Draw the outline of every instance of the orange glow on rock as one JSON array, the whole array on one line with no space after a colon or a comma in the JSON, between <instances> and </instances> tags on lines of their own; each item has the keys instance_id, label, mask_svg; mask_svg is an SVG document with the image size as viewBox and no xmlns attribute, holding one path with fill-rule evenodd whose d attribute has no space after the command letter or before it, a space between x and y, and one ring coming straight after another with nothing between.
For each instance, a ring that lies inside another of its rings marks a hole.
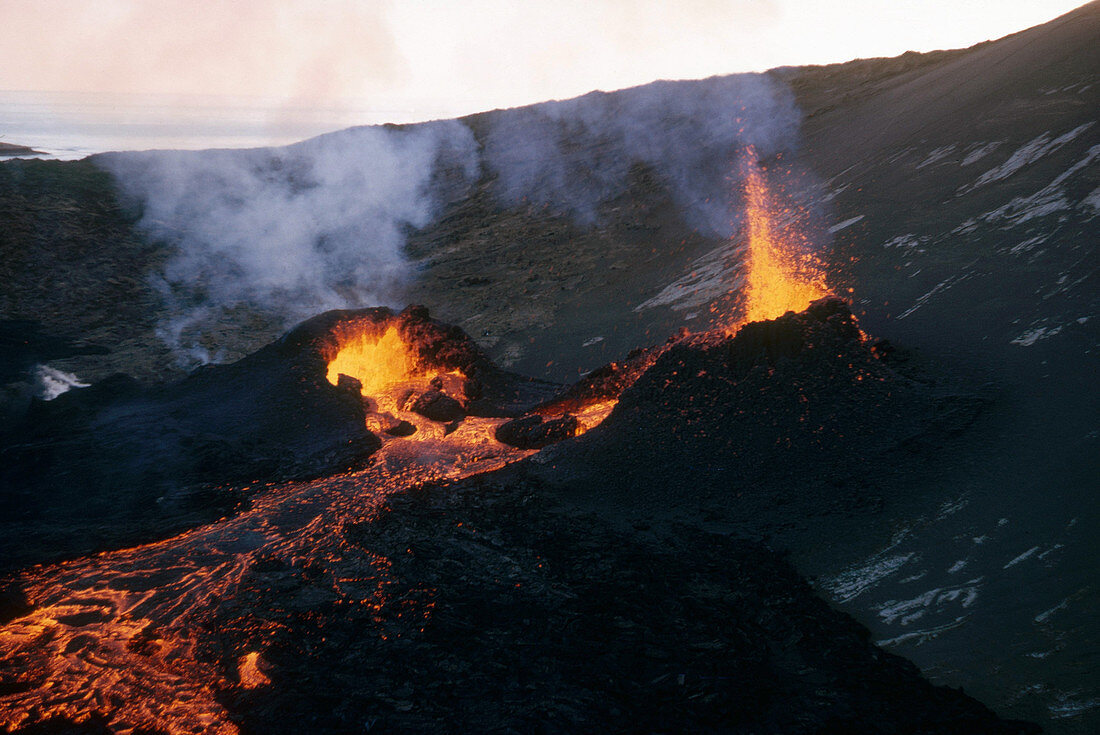
<instances>
[{"instance_id":1,"label":"orange glow on rock","mask_svg":"<svg viewBox=\"0 0 1100 735\"><path fill-rule=\"evenodd\" d=\"M259 652L250 652L241 658L238 667L238 674L241 685L246 689L252 689L268 685L272 682L269 677L259 668L260 656Z\"/></svg>"},{"instance_id":2,"label":"orange glow on rock","mask_svg":"<svg viewBox=\"0 0 1100 735\"><path fill-rule=\"evenodd\" d=\"M616 398L596 401L583 406L574 413L579 421L579 425L577 434L579 435L599 425L611 412L619 400Z\"/></svg>"}]
</instances>

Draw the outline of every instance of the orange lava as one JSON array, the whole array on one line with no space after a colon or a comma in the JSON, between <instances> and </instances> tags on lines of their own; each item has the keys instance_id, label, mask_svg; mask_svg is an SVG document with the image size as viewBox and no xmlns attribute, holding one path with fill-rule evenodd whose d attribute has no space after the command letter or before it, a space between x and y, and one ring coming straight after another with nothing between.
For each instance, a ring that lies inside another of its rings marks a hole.
<instances>
[{"instance_id":1,"label":"orange lava","mask_svg":"<svg viewBox=\"0 0 1100 735\"><path fill-rule=\"evenodd\" d=\"M813 301L829 294L824 269L813 253L804 247L796 233L780 224L785 219L792 220L788 212L781 211L771 196L764 172L757 163L754 150L750 146L745 153L744 169L745 173L744 192L748 241L743 269L740 318L725 329L730 335L749 322L774 319L790 311L801 312Z\"/></svg>"},{"instance_id":2,"label":"orange lava","mask_svg":"<svg viewBox=\"0 0 1100 735\"><path fill-rule=\"evenodd\" d=\"M238 676L242 687L246 689L252 689L268 685L272 682L260 668L259 664L261 660L259 652L252 651L240 659L238 670Z\"/></svg>"},{"instance_id":3,"label":"orange lava","mask_svg":"<svg viewBox=\"0 0 1100 735\"><path fill-rule=\"evenodd\" d=\"M161 541L24 570L12 580L23 592L31 610L0 626L0 731L40 724L62 715L79 724L101 717L117 733L151 730L178 735L201 732L217 735L237 735L240 731L219 700L218 691L260 689L272 685L263 653L277 629L259 612L233 606L240 589L256 580L258 561L292 570L306 564L329 583L320 587L327 605L360 606L375 613L396 602L387 598L391 560L377 552L347 544L343 531L350 525L374 521L386 497L412 486L493 471L533 453L497 442L494 430L506 419L467 416L455 425L430 420L409 410L409 398L431 387L464 402L465 375L423 364L415 345L407 344L397 327L345 336L327 366L326 379L337 385L341 373L360 380L370 428L400 419L416 425L412 436L379 435L383 442L367 469L310 482L274 484L258 491L245 511ZM198 652L212 624L226 620L249 633L237 658L220 665ZM600 423L616 401L599 400L577 407L582 430ZM405 602L412 614L428 619L434 603Z\"/></svg>"},{"instance_id":4,"label":"orange lava","mask_svg":"<svg viewBox=\"0 0 1100 735\"><path fill-rule=\"evenodd\" d=\"M340 373L360 380L363 396L375 396L381 394L399 384L414 381L426 383L438 374L426 369L421 365L416 351L403 340L396 326L390 326L381 334L361 333L343 343L334 358L329 362L326 376L329 382L336 386Z\"/></svg>"},{"instance_id":5,"label":"orange lava","mask_svg":"<svg viewBox=\"0 0 1100 735\"><path fill-rule=\"evenodd\" d=\"M215 694L219 689L258 689L270 685L262 652L269 631L262 619L245 618L254 641L233 666L223 668L198 656L199 643L212 621L224 617L257 561L277 559L289 569L307 562L331 577L330 603L379 610L388 603L390 559L345 543L342 530L349 524L371 522L387 496L416 484L457 479L498 469L532 453L496 443L490 430L478 438L468 434L459 441L429 439L418 442L389 441L377 452L369 469L310 482L275 485L260 491L245 512L155 543L27 569L14 580L23 591L32 610L0 627L0 706L0 731L38 724L60 715L79 723L101 716L120 734L142 729L179 735L195 733L234 735L240 732ZM430 602L420 614L430 614Z\"/></svg>"},{"instance_id":6,"label":"orange lava","mask_svg":"<svg viewBox=\"0 0 1100 735\"><path fill-rule=\"evenodd\" d=\"M593 428L603 422L614 408L618 401L618 398L593 401L585 405L573 412L580 424L577 434L579 435Z\"/></svg>"}]
</instances>

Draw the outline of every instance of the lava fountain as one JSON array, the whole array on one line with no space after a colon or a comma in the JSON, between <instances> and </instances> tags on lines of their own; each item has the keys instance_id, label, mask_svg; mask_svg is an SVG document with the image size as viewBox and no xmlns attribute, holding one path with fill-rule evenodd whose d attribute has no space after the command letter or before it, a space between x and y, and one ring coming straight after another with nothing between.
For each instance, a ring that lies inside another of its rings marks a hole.
<instances>
[{"instance_id":1,"label":"lava fountain","mask_svg":"<svg viewBox=\"0 0 1100 735\"><path fill-rule=\"evenodd\" d=\"M770 193L765 170L758 164L754 149L750 146L745 151L742 164L744 178L743 193L746 215L747 242L743 269L740 317L725 329L731 335L747 323L777 318L789 311L799 312L805 310L811 302L829 295L824 268L801 236L785 223L795 220L790 209L780 209Z\"/></svg>"}]
</instances>

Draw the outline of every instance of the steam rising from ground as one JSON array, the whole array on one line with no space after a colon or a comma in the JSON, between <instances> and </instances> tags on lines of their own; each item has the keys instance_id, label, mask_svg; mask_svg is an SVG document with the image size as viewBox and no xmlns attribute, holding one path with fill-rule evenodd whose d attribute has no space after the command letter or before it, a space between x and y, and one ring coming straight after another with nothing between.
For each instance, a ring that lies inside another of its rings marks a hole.
<instances>
[{"instance_id":1,"label":"steam rising from ground","mask_svg":"<svg viewBox=\"0 0 1100 735\"><path fill-rule=\"evenodd\" d=\"M115 174L124 193L144 208L140 225L149 235L178 248L162 275L161 289L175 318L162 328L162 336L174 347L183 349L202 362L206 357L194 343L193 328L218 317L219 311L245 305L294 319L325 309L392 302L409 266L402 252L408 228L425 227L439 206L431 180L438 167L456 168L464 179L476 180L478 163L474 138L467 127L452 120L401 129L378 127L353 128L282 148L238 150L148 152L104 155L97 160Z\"/></svg>"},{"instance_id":2,"label":"steam rising from ground","mask_svg":"<svg viewBox=\"0 0 1100 735\"><path fill-rule=\"evenodd\" d=\"M789 149L796 143L798 116L790 91L767 75L747 74L690 82L660 82L615 93L593 93L576 99L499 112L478 119L478 138L464 121L454 120L404 127L357 127L281 148L203 151L160 151L106 154L96 160L116 176L124 196L141 209L140 225L149 236L172 245L176 252L157 281L172 317L161 329L162 337L191 362L211 359L199 346L202 331L232 310L245 306L290 321L322 309L396 303L411 274L403 249L409 230L428 226L448 202L464 197L488 173L494 196L504 206L530 204L590 225L598 222L601 205L627 190L633 166L646 165L666 187L689 223L706 234L728 238L737 218L730 198L738 153L749 143L764 157Z\"/></svg>"},{"instance_id":3,"label":"steam rising from ground","mask_svg":"<svg viewBox=\"0 0 1100 735\"><path fill-rule=\"evenodd\" d=\"M516 109L502 115L489 131L484 150L486 165L497 174L497 194L509 205L527 201L569 214L588 225L597 221L599 204L625 191L630 168L639 162L654 168L691 224L706 233L724 238L732 235L731 185L740 151L749 144L763 157L791 148L796 143L799 117L789 89L763 74L744 74L689 82L658 82L613 93L594 92L579 98Z\"/></svg>"}]
</instances>

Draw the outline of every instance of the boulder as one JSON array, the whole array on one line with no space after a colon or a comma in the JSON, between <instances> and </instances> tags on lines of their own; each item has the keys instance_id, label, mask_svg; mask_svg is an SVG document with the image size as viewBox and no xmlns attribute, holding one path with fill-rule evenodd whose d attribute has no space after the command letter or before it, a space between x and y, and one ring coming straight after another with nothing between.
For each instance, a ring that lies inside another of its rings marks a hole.
<instances>
[{"instance_id":1,"label":"boulder","mask_svg":"<svg viewBox=\"0 0 1100 735\"><path fill-rule=\"evenodd\" d=\"M465 417L466 413L462 405L457 399L453 398L434 388L419 395L413 402L410 410L434 421L445 423L460 420Z\"/></svg>"},{"instance_id":2,"label":"boulder","mask_svg":"<svg viewBox=\"0 0 1100 735\"><path fill-rule=\"evenodd\" d=\"M574 436L579 432L580 424L576 417L567 413L560 417L548 420L536 413L503 423L496 429L495 436L498 441L521 449L538 449Z\"/></svg>"}]
</instances>

